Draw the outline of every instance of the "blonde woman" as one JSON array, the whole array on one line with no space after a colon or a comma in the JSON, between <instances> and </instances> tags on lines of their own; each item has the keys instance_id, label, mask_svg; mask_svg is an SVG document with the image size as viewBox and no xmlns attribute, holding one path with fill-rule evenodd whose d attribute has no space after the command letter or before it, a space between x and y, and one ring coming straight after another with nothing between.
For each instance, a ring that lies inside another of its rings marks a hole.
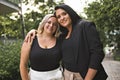
<instances>
[{"instance_id":1,"label":"blonde woman","mask_svg":"<svg viewBox=\"0 0 120 80\"><path fill-rule=\"evenodd\" d=\"M61 59L61 47L60 42L61 42L58 38L60 34L59 26L57 22L57 20L53 14L49 14L45 16L41 22L38 28L37 33L35 37L35 39L30 39L30 37L28 42L23 42L23 44L21 50L20 67L20 71L22 80L61 80L62 78L62 71L61 73L59 66L60 68L60 63L59 63ZM27 67L28 62L30 62L30 67L28 70L28 65Z\"/></svg>"}]
</instances>

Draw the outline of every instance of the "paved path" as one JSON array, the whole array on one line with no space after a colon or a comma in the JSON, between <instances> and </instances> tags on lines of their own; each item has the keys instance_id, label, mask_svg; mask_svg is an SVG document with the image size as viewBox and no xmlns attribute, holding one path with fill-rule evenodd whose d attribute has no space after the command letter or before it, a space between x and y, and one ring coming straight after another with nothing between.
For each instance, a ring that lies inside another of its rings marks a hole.
<instances>
[{"instance_id":1,"label":"paved path","mask_svg":"<svg viewBox=\"0 0 120 80\"><path fill-rule=\"evenodd\" d=\"M120 80L120 61L114 61L111 56L107 55L103 61L103 63L102 63L104 67L106 72L107 72L108 76L108 79L106 80Z\"/></svg>"}]
</instances>

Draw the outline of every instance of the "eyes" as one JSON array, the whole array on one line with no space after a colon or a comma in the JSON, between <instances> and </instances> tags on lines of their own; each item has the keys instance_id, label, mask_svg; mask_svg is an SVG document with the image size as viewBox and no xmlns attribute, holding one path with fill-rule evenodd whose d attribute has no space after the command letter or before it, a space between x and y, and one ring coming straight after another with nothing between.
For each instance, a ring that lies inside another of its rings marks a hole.
<instances>
[{"instance_id":1,"label":"eyes","mask_svg":"<svg viewBox=\"0 0 120 80\"><path fill-rule=\"evenodd\" d=\"M62 17L67 15L67 13L66 12L62 12L61 14L56 16L58 20L59 19Z\"/></svg>"},{"instance_id":2,"label":"eyes","mask_svg":"<svg viewBox=\"0 0 120 80\"><path fill-rule=\"evenodd\" d=\"M57 23L56 22L48 21L47 22L50 26L52 23L52 26L57 26Z\"/></svg>"}]
</instances>

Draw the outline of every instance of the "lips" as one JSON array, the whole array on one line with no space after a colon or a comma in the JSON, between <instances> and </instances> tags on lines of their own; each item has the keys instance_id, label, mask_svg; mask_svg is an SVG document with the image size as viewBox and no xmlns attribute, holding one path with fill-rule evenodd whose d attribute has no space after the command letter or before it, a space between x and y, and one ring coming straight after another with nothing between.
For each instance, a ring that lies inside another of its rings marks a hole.
<instances>
[{"instance_id":1,"label":"lips","mask_svg":"<svg viewBox=\"0 0 120 80\"><path fill-rule=\"evenodd\" d=\"M67 20L61 20L61 24L65 24Z\"/></svg>"},{"instance_id":2,"label":"lips","mask_svg":"<svg viewBox=\"0 0 120 80\"><path fill-rule=\"evenodd\" d=\"M54 32L54 28L52 27L48 27L48 29L50 32Z\"/></svg>"}]
</instances>

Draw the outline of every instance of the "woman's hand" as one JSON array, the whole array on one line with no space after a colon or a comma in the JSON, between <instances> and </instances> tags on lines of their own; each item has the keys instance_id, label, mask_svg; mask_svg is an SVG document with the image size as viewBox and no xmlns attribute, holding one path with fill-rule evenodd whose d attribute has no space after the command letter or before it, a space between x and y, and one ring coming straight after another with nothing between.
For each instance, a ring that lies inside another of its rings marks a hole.
<instances>
[{"instance_id":1,"label":"woman's hand","mask_svg":"<svg viewBox=\"0 0 120 80\"><path fill-rule=\"evenodd\" d=\"M32 40L33 39L34 39L37 32L35 29L33 29L29 31L26 36L24 40L26 42L30 41L28 39Z\"/></svg>"},{"instance_id":2,"label":"woman's hand","mask_svg":"<svg viewBox=\"0 0 120 80\"><path fill-rule=\"evenodd\" d=\"M97 72L97 70L95 69L89 68L84 80L93 80Z\"/></svg>"}]
</instances>

